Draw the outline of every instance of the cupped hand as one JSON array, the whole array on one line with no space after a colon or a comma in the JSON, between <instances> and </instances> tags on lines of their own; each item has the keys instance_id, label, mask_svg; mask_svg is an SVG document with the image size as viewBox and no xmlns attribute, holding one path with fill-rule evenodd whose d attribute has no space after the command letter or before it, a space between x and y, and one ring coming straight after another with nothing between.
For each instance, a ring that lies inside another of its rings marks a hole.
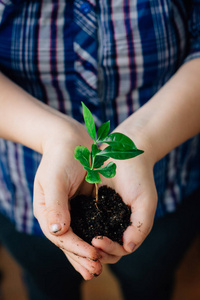
<instances>
[{"instance_id":1,"label":"cupped hand","mask_svg":"<svg viewBox=\"0 0 200 300\"><path fill-rule=\"evenodd\" d=\"M153 174L153 161L150 157L150 151L148 150L141 155L131 159L121 161L115 160L117 167L115 178L109 179L102 178L102 184L106 184L116 190L122 198L125 203L131 208L131 219L130 217L131 225L126 230L123 235L123 247L116 243L105 237L99 239L98 237L93 239L92 243L98 250L102 258L99 260L103 263L115 263L123 256L131 253L139 247L148 235L153 225L154 218L157 204L157 194Z\"/></svg>"},{"instance_id":2,"label":"cupped hand","mask_svg":"<svg viewBox=\"0 0 200 300\"><path fill-rule=\"evenodd\" d=\"M43 156L35 178L34 187L34 213L39 222L42 230L48 239L50 240L64 252L68 259L77 271L82 275L84 279L88 280L101 273L102 267L99 259L99 255L95 248L82 240L74 234L70 226L70 206L69 199L76 193L83 191L86 195L91 193L91 185L88 185L84 182L85 172L80 163L74 159L74 148L78 145L82 145L90 147L92 142L89 136L81 124L77 124L69 126L62 121L62 125L57 131L56 135L52 134L53 135L45 140L43 147Z\"/></svg>"}]
</instances>

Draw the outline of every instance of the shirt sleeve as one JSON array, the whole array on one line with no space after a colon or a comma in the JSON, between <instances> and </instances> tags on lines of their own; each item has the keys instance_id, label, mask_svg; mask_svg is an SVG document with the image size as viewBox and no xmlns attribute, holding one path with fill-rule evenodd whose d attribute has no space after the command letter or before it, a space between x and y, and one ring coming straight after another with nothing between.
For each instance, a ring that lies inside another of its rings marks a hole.
<instances>
[{"instance_id":1,"label":"shirt sleeve","mask_svg":"<svg viewBox=\"0 0 200 300\"><path fill-rule=\"evenodd\" d=\"M188 24L188 28L189 40L188 51L187 55L185 59L185 62L189 61L195 58L199 58L200 56L200 0L193 0L191 4L191 9L189 15Z\"/></svg>"}]
</instances>

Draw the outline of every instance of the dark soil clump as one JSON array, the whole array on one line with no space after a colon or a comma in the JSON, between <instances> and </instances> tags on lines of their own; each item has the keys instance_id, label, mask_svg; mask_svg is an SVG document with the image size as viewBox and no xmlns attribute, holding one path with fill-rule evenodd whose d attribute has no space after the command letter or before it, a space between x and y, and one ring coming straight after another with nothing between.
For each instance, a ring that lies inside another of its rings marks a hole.
<instances>
[{"instance_id":1,"label":"dark soil clump","mask_svg":"<svg viewBox=\"0 0 200 300\"><path fill-rule=\"evenodd\" d=\"M75 234L77 235L87 242L91 244L92 239L97 236L106 236L112 240L117 242L122 245L123 243L122 239L123 233L130 224L130 219L131 211L129 207L124 203L119 195L112 189L106 186L102 186L99 189L98 209L97 207L95 198L82 195L77 196L71 200L71 226Z\"/></svg>"}]
</instances>

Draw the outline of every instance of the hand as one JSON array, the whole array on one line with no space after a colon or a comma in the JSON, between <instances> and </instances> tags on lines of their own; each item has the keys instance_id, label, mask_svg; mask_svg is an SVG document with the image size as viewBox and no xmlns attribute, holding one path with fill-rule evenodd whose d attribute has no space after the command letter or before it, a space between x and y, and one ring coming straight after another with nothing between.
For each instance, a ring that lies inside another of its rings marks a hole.
<instances>
[{"instance_id":1,"label":"hand","mask_svg":"<svg viewBox=\"0 0 200 300\"><path fill-rule=\"evenodd\" d=\"M150 156L151 150L147 149L144 154L129 160L121 161L115 161L117 168L117 173L115 177L111 179L102 178L102 184L107 184L116 190L120 195L125 203L131 207L131 224L124 233L123 238L123 246L121 246L117 243L112 241L105 237L102 239L94 238L92 243L98 250L102 257L100 261L103 263L115 263L123 256L131 253L137 249L142 243L151 230L153 224L155 212L157 204L157 192L155 186L153 175L153 161ZM141 146L140 148L145 150L147 148Z\"/></svg>"},{"instance_id":2,"label":"hand","mask_svg":"<svg viewBox=\"0 0 200 300\"><path fill-rule=\"evenodd\" d=\"M82 126L76 122L73 126L62 126L58 128L56 136L54 134L43 143L43 156L35 178L34 189L34 213L40 224L41 228L48 239L50 240L64 252L68 259L77 271L82 275L84 279L88 280L101 273L102 267L99 261L99 256L94 247L88 244L75 235L70 227L70 221L69 200L74 194L84 190L84 193L91 193L91 185L84 183L85 172L80 163L74 159L74 147L80 144L90 147L91 143L90 137Z\"/></svg>"}]
</instances>

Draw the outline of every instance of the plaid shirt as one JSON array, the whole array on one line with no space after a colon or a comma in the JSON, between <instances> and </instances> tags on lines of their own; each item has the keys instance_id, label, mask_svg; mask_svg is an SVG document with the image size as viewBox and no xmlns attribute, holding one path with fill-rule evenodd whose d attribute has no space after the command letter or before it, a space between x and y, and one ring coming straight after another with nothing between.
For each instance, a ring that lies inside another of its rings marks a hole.
<instances>
[{"instance_id":1,"label":"plaid shirt","mask_svg":"<svg viewBox=\"0 0 200 300\"><path fill-rule=\"evenodd\" d=\"M72 0L65 1L61 0L26 1L19 0L0 0L0 70L20 86L37 98L58 110L73 117L82 123L82 117L80 101L84 101L94 114L97 127L105 120L111 120L112 129L147 102L169 79L186 60L200 57L200 0L183 1L183 0ZM32 204L34 176L41 158L39 154L19 144L4 140L0 140L0 211L7 216L15 223L18 230L28 233L42 233L36 220L33 216ZM174 212L184 197L190 194L200 186L200 140L198 135L176 149L156 164L154 171L159 200L156 216L160 217L169 212Z\"/></svg>"}]
</instances>

